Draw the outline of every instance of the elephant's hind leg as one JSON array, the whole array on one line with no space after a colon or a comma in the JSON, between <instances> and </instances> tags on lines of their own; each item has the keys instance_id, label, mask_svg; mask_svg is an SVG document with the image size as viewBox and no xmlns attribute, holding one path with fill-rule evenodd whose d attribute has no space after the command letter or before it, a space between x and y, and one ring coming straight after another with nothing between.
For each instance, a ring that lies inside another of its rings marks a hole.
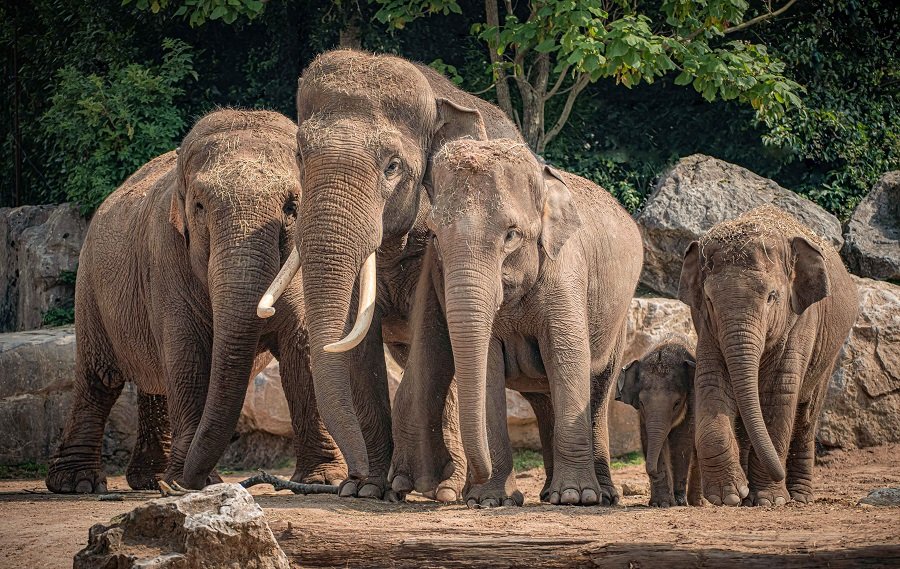
<instances>
[{"instance_id":1,"label":"elephant's hind leg","mask_svg":"<svg viewBox=\"0 0 900 569\"><path fill-rule=\"evenodd\" d=\"M102 335L86 330L87 326L80 326L76 359L76 376L74 381L72 402L59 450L51 462L45 484L50 491L58 493L105 493L107 488L101 462L101 449L105 425L111 410L122 390L124 383L123 377L112 360L112 350Z\"/></svg>"},{"instance_id":2,"label":"elephant's hind leg","mask_svg":"<svg viewBox=\"0 0 900 569\"><path fill-rule=\"evenodd\" d=\"M157 477L167 471L171 441L171 436L166 397L138 391L138 436L126 472L126 479L131 489L138 490L154 490L158 488Z\"/></svg>"}]
</instances>

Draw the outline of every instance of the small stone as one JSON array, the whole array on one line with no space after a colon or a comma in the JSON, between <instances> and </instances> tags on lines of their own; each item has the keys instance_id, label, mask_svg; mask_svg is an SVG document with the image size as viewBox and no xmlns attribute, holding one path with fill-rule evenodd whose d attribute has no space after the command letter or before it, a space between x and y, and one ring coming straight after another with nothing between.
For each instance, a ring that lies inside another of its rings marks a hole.
<instances>
[{"instance_id":1,"label":"small stone","mask_svg":"<svg viewBox=\"0 0 900 569\"><path fill-rule=\"evenodd\" d=\"M621 486L621 492L623 496L644 496L649 494L649 488L647 484L631 482L623 482Z\"/></svg>"},{"instance_id":2,"label":"small stone","mask_svg":"<svg viewBox=\"0 0 900 569\"><path fill-rule=\"evenodd\" d=\"M872 491L864 498L859 501L859 505L878 506L900 506L900 488L880 488Z\"/></svg>"}]
</instances>

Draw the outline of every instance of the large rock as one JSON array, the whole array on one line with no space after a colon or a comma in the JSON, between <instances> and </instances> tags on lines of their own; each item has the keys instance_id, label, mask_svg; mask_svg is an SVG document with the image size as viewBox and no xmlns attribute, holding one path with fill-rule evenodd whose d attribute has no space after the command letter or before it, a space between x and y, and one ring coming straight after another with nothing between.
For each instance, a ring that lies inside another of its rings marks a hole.
<instances>
[{"instance_id":1,"label":"large rock","mask_svg":"<svg viewBox=\"0 0 900 569\"><path fill-rule=\"evenodd\" d=\"M680 160L661 177L655 190L636 219L643 236L645 253L643 270L640 282L645 286L664 295L676 297L684 250L692 241L696 240L715 224L735 217L760 205L773 204L793 215L839 249L843 242L840 224L836 218L814 203L744 168L708 156L696 154Z\"/></svg>"},{"instance_id":2,"label":"large rock","mask_svg":"<svg viewBox=\"0 0 900 569\"><path fill-rule=\"evenodd\" d=\"M74 287L72 281L62 278L66 273L74 274L88 224L74 204L62 204L58 206L28 206L0 209L0 319L0 331L27 330L39 328L42 324L44 314L52 308L72 308L74 299Z\"/></svg>"},{"instance_id":3,"label":"large rock","mask_svg":"<svg viewBox=\"0 0 900 569\"><path fill-rule=\"evenodd\" d=\"M900 441L900 287L884 282L854 277L859 290L860 314L843 349L828 389L818 432L818 441L827 446L848 448L869 446Z\"/></svg>"},{"instance_id":4,"label":"large rock","mask_svg":"<svg viewBox=\"0 0 900 569\"><path fill-rule=\"evenodd\" d=\"M19 253L21 246L21 236L24 230L30 227L44 224L55 206L43 205L41 206L24 206L16 208L0 208L0 332L12 331L17 329L17 315L19 299Z\"/></svg>"},{"instance_id":5,"label":"large rock","mask_svg":"<svg viewBox=\"0 0 900 569\"><path fill-rule=\"evenodd\" d=\"M215 484L201 491L183 496L152 500L113 520L110 525L96 524L89 530L89 544L74 556L73 569L115 568L198 569L214 568L251 569L290 569L289 561L277 543L261 509L247 490L237 484Z\"/></svg>"},{"instance_id":6,"label":"large rock","mask_svg":"<svg viewBox=\"0 0 900 569\"><path fill-rule=\"evenodd\" d=\"M46 463L57 449L71 405L75 355L75 338L73 326L60 328L14 333L0 334L0 368L3 379L0 383L0 465L15 465L31 462ZM113 409L105 431L102 450L104 465L120 468L126 464L135 441L136 425L136 392L133 385L128 382Z\"/></svg>"},{"instance_id":7,"label":"large rock","mask_svg":"<svg viewBox=\"0 0 900 569\"><path fill-rule=\"evenodd\" d=\"M855 209L845 228L845 240L842 255L851 271L860 276L876 279L900 282L900 171L892 171L883 175L868 195Z\"/></svg>"}]
</instances>

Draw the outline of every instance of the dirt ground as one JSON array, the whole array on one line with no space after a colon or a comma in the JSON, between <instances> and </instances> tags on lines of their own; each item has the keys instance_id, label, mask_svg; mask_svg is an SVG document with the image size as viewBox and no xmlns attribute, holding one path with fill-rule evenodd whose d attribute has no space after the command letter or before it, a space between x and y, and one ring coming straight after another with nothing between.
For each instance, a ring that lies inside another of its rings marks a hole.
<instances>
[{"instance_id":1,"label":"dirt ground","mask_svg":"<svg viewBox=\"0 0 900 569\"><path fill-rule=\"evenodd\" d=\"M289 493L276 494L266 485L252 489L282 547L297 567L573 567L716 567L737 565L755 567L900 567L900 508L857 506L857 501L876 487L900 487L900 444L869 449L833 452L821 458L817 471L817 501L810 506L790 505L780 508L676 508L661 510L646 507L647 495L627 496L618 508L562 508L539 504L536 499L543 480L541 469L519 473L519 484L526 496L526 507L472 511L461 505L441 506L424 500L405 504L339 499L334 496L295 496ZM48 495L40 480L0 481L0 567L44 568L71 567L72 556L86 543L89 526L131 509L153 494L128 492L123 502L100 502L96 496L81 497ZM647 480L642 466L631 466L615 471L616 482L646 488ZM123 477L110 478L110 491L127 490ZM239 481L244 475L226 476L227 481Z\"/></svg>"}]
</instances>

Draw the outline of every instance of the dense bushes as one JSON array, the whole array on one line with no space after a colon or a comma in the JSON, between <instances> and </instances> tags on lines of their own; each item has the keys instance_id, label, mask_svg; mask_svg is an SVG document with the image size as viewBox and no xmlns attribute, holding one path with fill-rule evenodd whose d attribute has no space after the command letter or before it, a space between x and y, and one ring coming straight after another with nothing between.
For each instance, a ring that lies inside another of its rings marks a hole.
<instances>
[{"instance_id":1,"label":"dense bushes","mask_svg":"<svg viewBox=\"0 0 900 569\"><path fill-rule=\"evenodd\" d=\"M0 7L0 41L9 55L4 61L4 106L1 150L8 159L0 163L0 206L77 199L88 209L150 157L174 147L195 119L217 106L269 107L292 116L296 77L316 53L336 45L342 35L358 38L364 48L397 53L437 65L467 88L494 97L490 66L484 46L471 32L473 24L483 21L484 2L461 1L462 13L414 21L392 33L374 19L376 3L270 0L255 20L239 17L229 25L222 14L197 27L175 13L184 1L83 4L74 0L39 0ZM753 42L764 44L786 64L785 74L805 87L804 111L788 114L770 125L759 124L751 107L730 102L708 103L690 87L676 87L671 77L628 89L603 79L583 91L564 130L544 151L549 160L602 183L632 210L640 205L660 171L679 157L699 151L743 165L806 195L838 215L846 215L884 170L900 168L900 73L897 61L900 16L889 0L838 0L822 3L799 2L781 19L753 28ZM13 113L19 109L23 155L22 184L15 190ZM174 38L161 50L160 37ZM214 0L194 4L211 9ZM15 82L22 94L15 106Z\"/></svg>"}]
</instances>

